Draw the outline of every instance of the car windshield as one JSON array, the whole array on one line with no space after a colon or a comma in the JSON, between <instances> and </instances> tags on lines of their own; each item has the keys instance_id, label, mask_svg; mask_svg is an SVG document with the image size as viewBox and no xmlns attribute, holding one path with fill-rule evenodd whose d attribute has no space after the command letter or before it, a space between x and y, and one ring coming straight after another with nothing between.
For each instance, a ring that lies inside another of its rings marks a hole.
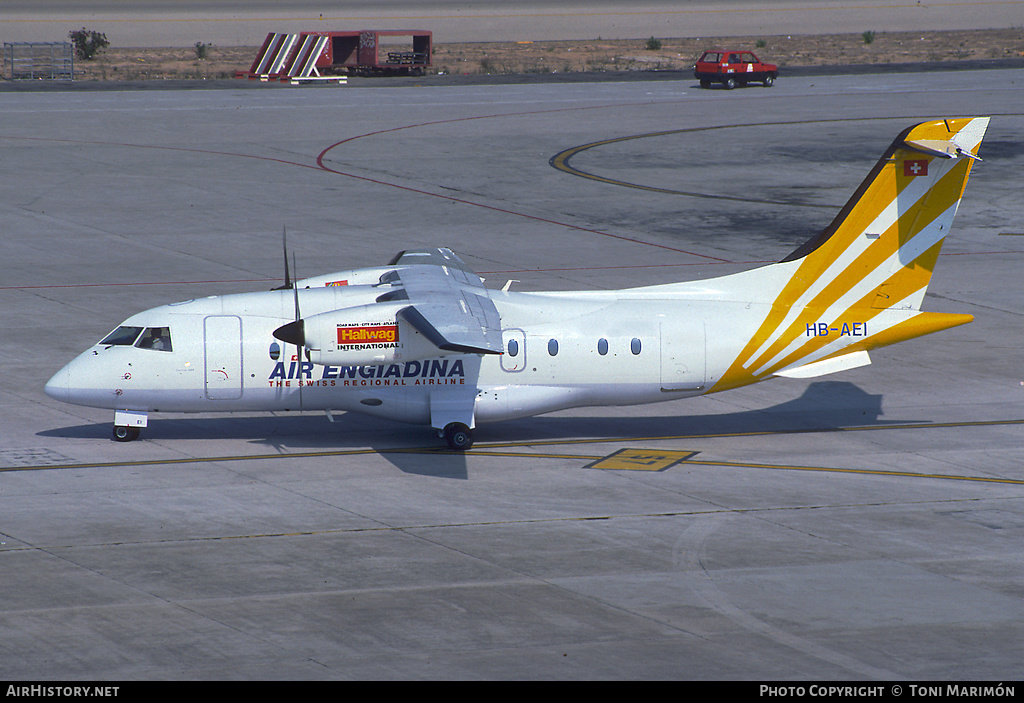
<instances>
[{"instance_id":1,"label":"car windshield","mask_svg":"<svg viewBox=\"0 0 1024 703\"><path fill-rule=\"evenodd\" d=\"M719 52L706 52L701 59L701 61L706 62L713 62L717 63L719 60Z\"/></svg>"},{"instance_id":2,"label":"car windshield","mask_svg":"<svg viewBox=\"0 0 1024 703\"><path fill-rule=\"evenodd\" d=\"M142 329L141 327L127 326L120 326L100 342L100 344L107 345L132 345L138 337Z\"/></svg>"}]
</instances>

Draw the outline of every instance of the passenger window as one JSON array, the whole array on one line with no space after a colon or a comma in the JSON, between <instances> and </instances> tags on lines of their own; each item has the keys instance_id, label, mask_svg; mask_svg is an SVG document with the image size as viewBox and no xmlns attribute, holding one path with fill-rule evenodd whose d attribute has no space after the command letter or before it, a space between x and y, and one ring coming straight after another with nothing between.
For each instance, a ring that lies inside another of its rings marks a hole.
<instances>
[{"instance_id":1,"label":"passenger window","mask_svg":"<svg viewBox=\"0 0 1024 703\"><path fill-rule=\"evenodd\" d=\"M638 338L632 338L630 347L632 354L637 355L641 354L641 340Z\"/></svg>"},{"instance_id":2,"label":"passenger window","mask_svg":"<svg viewBox=\"0 0 1024 703\"><path fill-rule=\"evenodd\" d=\"M754 56L749 53L745 53L741 55L741 61L744 63L754 63L755 61Z\"/></svg>"},{"instance_id":3,"label":"passenger window","mask_svg":"<svg viewBox=\"0 0 1024 703\"><path fill-rule=\"evenodd\" d=\"M125 326L120 326L99 343L103 345L116 345L123 346L132 345L138 337L142 329L141 327Z\"/></svg>"},{"instance_id":4,"label":"passenger window","mask_svg":"<svg viewBox=\"0 0 1024 703\"><path fill-rule=\"evenodd\" d=\"M507 344L507 352L509 356L514 357L518 355L519 347L518 342L514 339L510 339Z\"/></svg>"},{"instance_id":5,"label":"passenger window","mask_svg":"<svg viewBox=\"0 0 1024 703\"><path fill-rule=\"evenodd\" d=\"M168 327L161 327L157 328L147 328L135 346L139 348L166 351L172 351L171 343L171 339Z\"/></svg>"},{"instance_id":6,"label":"passenger window","mask_svg":"<svg viewBox=\"0 0 1024 703\"><path fill-rule=\"evenodd\" d=\"M602 338L598 340L597 349L600 355L606 355L608 352L608 342L606 338Z\"/></svg>"},{"instance_id":7,"label":"passenger window","mask_svg":"<svg viewBox=\"0 0 1024 703\"><path fill-rule=\"evenodd\" d=\"M558 351L558 343L556 339L550 339L548 343L548 349L549 355L553 356L557 355Z\"/></svg>"}]
</instances>

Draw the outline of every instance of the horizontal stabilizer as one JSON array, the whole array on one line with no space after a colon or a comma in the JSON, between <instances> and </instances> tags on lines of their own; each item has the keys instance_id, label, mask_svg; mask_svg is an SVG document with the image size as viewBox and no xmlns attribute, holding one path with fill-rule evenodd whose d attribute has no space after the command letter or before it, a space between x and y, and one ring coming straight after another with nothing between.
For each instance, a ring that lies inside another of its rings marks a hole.
<instances>
[{"instance_id":1,"label":"horizontal stabilizer","mask_svg":"<svg viewBox=\"0 0 1024 703\"><path fill-rule=\"evenodd\" d=\"M905 140L904 145L921 153L946 159L955 158L959 156L966 156L980 161L981 159L973 154L964 150L954 142L945 140L921 139L917 140Z\"/></svg>"},{"instance_id":2,"label":"horizontal stabilizer","mask_svg":"<svg viewBox=\"0 0 1024 703\"><path fill-rule=\"evenodd\" d=\"M775 375L790 378L811 378L860 367L872 363L867 351L855 351L841 356L821 360L776 372Z\"/></svg>"}]
</instances>

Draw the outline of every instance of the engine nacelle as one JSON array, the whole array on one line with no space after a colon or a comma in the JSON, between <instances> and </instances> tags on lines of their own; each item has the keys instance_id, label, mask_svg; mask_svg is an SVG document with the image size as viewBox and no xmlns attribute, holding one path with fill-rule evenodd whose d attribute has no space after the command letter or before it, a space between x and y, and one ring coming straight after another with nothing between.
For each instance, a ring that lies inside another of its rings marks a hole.
<instances>
[{"instance_id":1,"label":"engine nacelle","mask_svg":"<svg viewBox=\"0 0 1024 703\"><path fill-rule=\"evenodd\" d=\"M302 343L311 362L321 365L344 366L371 365L418 360L453 353L442 351L397 314L410 304L406 301L396 301L352 307L314 315L301 320Z\"/></svg>"},{"instance_id":2,"label":"engine nacelle","mask_svg":"<svg viewBox=\"0 0 1024 703\"><path fill-rule=\"evenodd\" d=\"M382 277L395 271L397 267L391 266L348 270L321 275L314 277L306 278L296 282L296 286L300 288L339 287L350 286L379 285Z\"/></svg>"}]
</instances>

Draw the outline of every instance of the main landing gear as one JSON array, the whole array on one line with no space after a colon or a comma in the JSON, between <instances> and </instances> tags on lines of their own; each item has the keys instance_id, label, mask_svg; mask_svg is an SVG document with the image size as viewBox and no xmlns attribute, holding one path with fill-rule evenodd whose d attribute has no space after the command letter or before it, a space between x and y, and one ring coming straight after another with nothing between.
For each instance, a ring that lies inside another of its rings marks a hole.
<instances>
[{"instance_id":1,"label":"main landing gear","mask_svg":"<svg viewBox=\"0 0 1024 703\"><path fill-rule=\"evenodd\" d=\"M463 423L453 422L446 425L443 430L443 435L450 449L457 451L464 451L469 449L473 443L472 430Z\"/></svg>"}]
</instances>

